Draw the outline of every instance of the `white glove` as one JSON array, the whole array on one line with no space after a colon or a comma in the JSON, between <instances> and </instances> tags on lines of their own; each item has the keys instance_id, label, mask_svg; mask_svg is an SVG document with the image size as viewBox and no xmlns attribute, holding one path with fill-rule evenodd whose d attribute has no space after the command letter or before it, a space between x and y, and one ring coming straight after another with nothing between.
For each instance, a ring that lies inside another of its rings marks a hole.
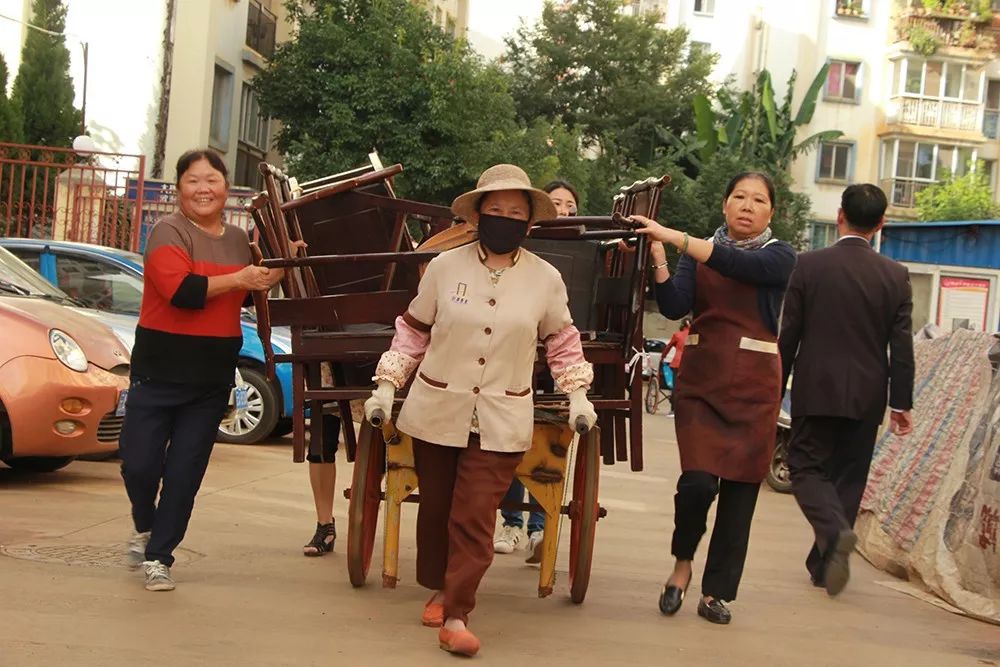
<instances>
[{"instance_id":1,"label":"white glove","mask_svg":"<svg viewBox=\"0 0 1000 667\"><path fill-rule=\"evenodd\" d=\"M376 389L372 391L372 395L364 404L365 419L370 422L375 411L381 410L386 420L391 418L394 399L396 390L395 386L392 382L385 380L380 380Z\"/></svg>"},{"instance_id":2,"label":"white glove","mask_svg":"<svg viewBox=\"0 0 1000 667\"><path fill-rule=\"evenodd\" d=\"M575 430L578 417L584 417L586 421L588 429L593 428L597 420L597 415L592 403L587 399L586 392L586 388L581 387L568 394L569 402L569 425Z\"/></svg>"}]
</instances>

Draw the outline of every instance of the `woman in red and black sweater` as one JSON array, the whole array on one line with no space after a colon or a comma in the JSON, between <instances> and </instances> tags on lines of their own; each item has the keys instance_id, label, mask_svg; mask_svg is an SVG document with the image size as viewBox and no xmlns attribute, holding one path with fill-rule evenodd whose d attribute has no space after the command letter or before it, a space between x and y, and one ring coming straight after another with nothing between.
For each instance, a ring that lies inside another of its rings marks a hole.
<instances>
[{"instance_id":1,"label":"woman in red and black sweater","mask_svg":"<svg viewBox=\"0 0 1000 667\"><path fill-rule=\"evenodd\" d=\"M132 509L135 532L129 544L128 556L131 567L144 567L147 590L171 590L175 587L169 569L173 562L173 551L183 539L222 417L227 408L242 340L240 312L250 290L267 290L280 280L283 272L252 266L247 232L222 220L229 187L226 165L218 154L209 150L195 150L183 154L177 164L178 211L165 217L154 226L145 249L143 298L132 357L131 380L120 446L122 473Z\"/></svg>"}]
</instances>

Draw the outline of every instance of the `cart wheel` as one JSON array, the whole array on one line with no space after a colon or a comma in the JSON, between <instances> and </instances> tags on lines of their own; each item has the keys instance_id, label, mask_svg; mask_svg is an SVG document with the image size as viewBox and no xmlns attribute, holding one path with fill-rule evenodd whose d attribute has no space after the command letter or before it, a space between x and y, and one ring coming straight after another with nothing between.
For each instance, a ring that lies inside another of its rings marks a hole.
<instances>
[{"instance_id":1,"label":"cart wheel","mask_svg":"<svg viewBox=\"0 0 1000 667\"><path fill-rule=\"evenodd\" d=\"M657 377L654 373L647 382L647 388L645 398L645 408L648 414L655 414L657 411L659 400L659 390Z\"/></svg>"},{"instance_id":2,"label":"cart wheel","mask_svg":"<svg viewBox=\"0 0 1000 667\"><path fill-rule=\"evenodd\" d=\"M349 507L348 542L347 554L349 577L353 586L359 587L365 584L371 562L377 526L381 494L381 482L385 466L384 442L381 432L373 428L365 421L361 426L354 465Z\"/></svg>"},{"instance_id":3,"label":"cart wheel","mask_svg":"<svg viewBox=\"0 0 1000 667\"><path fill-rule=\"evenodd\" d=\"M598 498L599 460L599 429L592 429L588 435L581 437L574 473L571 521L569 576L572 602L583 603L589 583L596 528L599 511Z\"/></svg>"}]
</instances>

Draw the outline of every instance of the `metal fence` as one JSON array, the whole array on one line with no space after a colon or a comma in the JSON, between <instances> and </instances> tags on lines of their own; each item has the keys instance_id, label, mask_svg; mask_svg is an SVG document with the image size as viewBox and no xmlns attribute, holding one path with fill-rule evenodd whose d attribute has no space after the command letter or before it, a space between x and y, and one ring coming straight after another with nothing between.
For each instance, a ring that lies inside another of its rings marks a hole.
<instances>
[{"instance_id":1,"label":"metal fence","mask_svg":"<svg viewBox=\"0 0 1000 667\"><path fill-rule=\"evenodd\" d=\"M146 160L144 155L75 151L71 149L0 143L0 236L35 238L84 242L141 252L153 224L161 217L177 209L177 191L172 182L144 178ZM225 209L226 221L252 233L252 222L244 207L255 192L248 188L232 188Z\"/></svg>"}]
</instances>

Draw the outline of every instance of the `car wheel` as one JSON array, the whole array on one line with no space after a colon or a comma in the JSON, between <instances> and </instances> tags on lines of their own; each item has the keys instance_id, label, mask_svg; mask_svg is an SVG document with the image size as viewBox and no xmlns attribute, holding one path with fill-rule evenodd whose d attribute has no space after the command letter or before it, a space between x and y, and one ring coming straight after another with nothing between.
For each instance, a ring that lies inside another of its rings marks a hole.
<instances>
[{"instance_id":1,"label":"car wheel","mask_svg":"<svg viewBox=\"0 0 1000 667\"><path fill-rule=\"evenodd\" d=\"M38 457L29 456L25 457L14 457L2 459L4 463L14 469L21 472L46 473L53 472L66 466L73 461L75 457Z\"/></svg>"},{"instance_id":2,"label":"car wheel","mask_svg":"<svg viewBox=\"0 0 1000 667\"><path fill-rule=\"evenodd\" d=\"M263 373L252 368L240 367L240 371L247 390L247 409L221 425L219 429L219 442L236 444L254 444L272 433L278 421L280 408L276 391Z\"/></svg>"},{"instance_id":3,"label":"car wheel","mask_svg":"<svg viewBox=\"0 0 1000 667\"><path fill-rule=\"evenodd\" d=\"M282 437L293 432L293 420L290 418L280 418L270 435L272 438Z\"/></svg>"}]
</instances>

